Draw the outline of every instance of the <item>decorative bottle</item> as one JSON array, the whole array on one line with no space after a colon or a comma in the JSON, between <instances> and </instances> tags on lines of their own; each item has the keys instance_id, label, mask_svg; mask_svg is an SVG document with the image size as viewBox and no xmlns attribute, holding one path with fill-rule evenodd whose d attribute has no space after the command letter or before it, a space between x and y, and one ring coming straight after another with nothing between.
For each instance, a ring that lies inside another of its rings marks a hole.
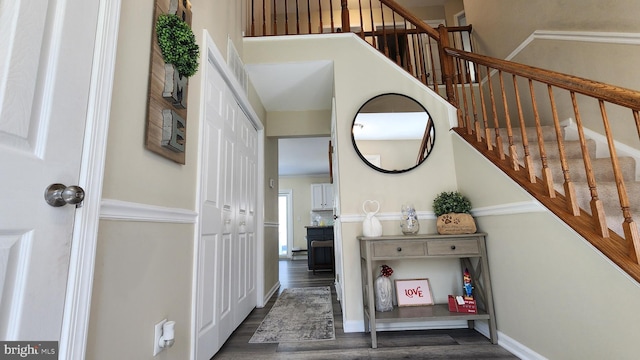
<instances>
[{"instance_id":1,"label":"decorative bottle","mask_svg":"<svg viewBox=\"0 0 640 360\"><path fill-rule=\"evenodd\" d=\"M405 235L413 235L419 233L419 223L416 211L412 204L407 205L402 205L402 212L400 225L402 233Z\"/></svg>"},{"instance_id":2,"label":"decorative bottle","mask_svg":"<svg viewBox=\"0 0 640 360\"><path fill-rule=\"evenodd\" d=\"M389 311L393 310L393 304L392 300L393 296L392 285L391 281L389 278L394 271L387 265L382 265L380 274L376 280L374 285L375 289L375 305L376 311L382 312Z\"/></svg>"}]
</instances>

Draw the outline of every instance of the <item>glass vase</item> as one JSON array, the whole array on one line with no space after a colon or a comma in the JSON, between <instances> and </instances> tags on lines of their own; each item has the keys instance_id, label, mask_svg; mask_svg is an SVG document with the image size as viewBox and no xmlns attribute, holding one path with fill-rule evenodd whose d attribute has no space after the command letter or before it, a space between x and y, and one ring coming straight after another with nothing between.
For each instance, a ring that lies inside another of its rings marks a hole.
<instances>
[{"instance_id":1,"label":"glass vase","mask_svg":"<svg viewBox=\"0 0 640 360\"><path fill-rule=\"evenodd\" d=\"M392 285L391 280L387 277L380 275L376 280L374 285L375 291L375 305L376 311L382 312L389 311L393 310L392 295Z\"/></svg>"},{"instance_id":2,"label":"glass vase","mask_svg":"<svg viewBox=\"0 0 640 360\"><path fill-rule=\"evenodd\" d=\"M402 205L402 212L400 225L402 233L405 235L413 235L419 233L419 223L416 211L413 205Z\"/></svg>"}]
</instances>

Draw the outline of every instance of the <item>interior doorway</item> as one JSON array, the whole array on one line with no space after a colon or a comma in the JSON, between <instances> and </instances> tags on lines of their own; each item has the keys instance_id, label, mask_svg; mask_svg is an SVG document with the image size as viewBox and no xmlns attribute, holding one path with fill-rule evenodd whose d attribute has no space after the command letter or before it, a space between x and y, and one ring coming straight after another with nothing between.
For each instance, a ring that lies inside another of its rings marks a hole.
<instances>
[{"instance_id":1,"label":"interior doorway","mask_svg":"<svg viewBox=\"0 0 640 360\"><path fill-rule=\"evenodd\" d=\"M278 252L280 258L291 258L292 253L291 252L293 241L293 212L292 189L284 189L279 191L278 203L279 221L279 239Z\"/></svg>"},{"instance_id":2,"label":"interior doorway","mask_svg":"<svg viewBox=\"0 0 640 360\"><path fill-rule=\"evenodd\" d=\"M460 34L461 38L460 38L462 50L470 52L473 52L470 35L468 32L461 32ZM468 26L466 16L464 9L454 15L455 23L456 26ZM469 70L469 74L472 82L476 82L476 72L475 67L476 66L472 65Z\"/></svg>"}]
</instances>

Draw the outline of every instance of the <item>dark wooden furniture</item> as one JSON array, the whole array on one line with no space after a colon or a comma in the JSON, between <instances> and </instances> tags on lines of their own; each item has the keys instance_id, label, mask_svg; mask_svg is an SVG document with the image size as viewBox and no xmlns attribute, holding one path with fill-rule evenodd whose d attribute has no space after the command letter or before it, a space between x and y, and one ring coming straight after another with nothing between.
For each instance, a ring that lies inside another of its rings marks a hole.
<instances>
[{"instance_id":1,"label":"dark wooden furniture","mask_svg":"<svg viewBox=\"0 0 640 360\"><path fill-rule=\"evenodd\" d=\"M485 239L486 233L476 233L461 235L407 235L372 237L357 237L360 241L362 284L363 291L365 331L371 333L372 349L377 347L376 329L378 323L384 323L455 320L467 320L469 328L473 328L475 320L488 320L490 339L493 344L497 344L497 332ZM426 261L437 258L460 258L462 270L466 268L470 271L474 288L474 295L479 305L479 311L475 314L449 312L447 303L427 306L405 307L394 307L393 311L383 312L375 312L374 272L377 268L378 262L384 260L400 260L417 259ZM473 257L478 260L472 262Z\"/></svg>"},{"instance_id":2,"label":"dark wooden furniture","mask_svg":"<svg viewBox=\"0 0 640 360\"><path fill-rule=\"evenodd\" d=\"M334 240L312 240L311 243L311 247L310 258L311 258L313 274L315 275L317 268L315 262L315 255L316 251L327 249L330 253L331 259L331 268L332 272L335 272L335 265L334 244Z\"/></svg>"},{"instance_id":3,"label":"dark wooden furniture","mask_svg":"<svg viewBox=\"0 0 640 360\"><path fill-rule=\"evenodd\" d=\"M321 248L318 248L313 251L309 250L308 263L308 269L313 271L318 270L333 270L333 247L330 248L326 247ZM329 240L333 241L334 237L333 226L306 226L307 232L307 249L312 249L311 242L316 241Z\"/></svg>"}]
</instances>

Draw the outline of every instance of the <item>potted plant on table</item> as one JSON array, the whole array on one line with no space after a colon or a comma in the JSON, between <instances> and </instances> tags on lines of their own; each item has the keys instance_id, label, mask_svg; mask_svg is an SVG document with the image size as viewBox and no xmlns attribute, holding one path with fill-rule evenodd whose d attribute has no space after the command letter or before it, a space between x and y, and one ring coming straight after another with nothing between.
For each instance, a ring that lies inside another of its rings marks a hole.
<instances>
[{"instance_id":1,"label":"potted plant on table","mask_svg":"<svg viewBox=\"0 0 640 360\"><path fill-rule=\"evenodd\" d=\"M437 230L439 234L468 234L477 232L476 225L474 220L470 213L471 209L471 202L457 190L452 192L443 192L437 195L433 202L433 208L434 212L437 217Z\"/></svg>"}]
</instances>

